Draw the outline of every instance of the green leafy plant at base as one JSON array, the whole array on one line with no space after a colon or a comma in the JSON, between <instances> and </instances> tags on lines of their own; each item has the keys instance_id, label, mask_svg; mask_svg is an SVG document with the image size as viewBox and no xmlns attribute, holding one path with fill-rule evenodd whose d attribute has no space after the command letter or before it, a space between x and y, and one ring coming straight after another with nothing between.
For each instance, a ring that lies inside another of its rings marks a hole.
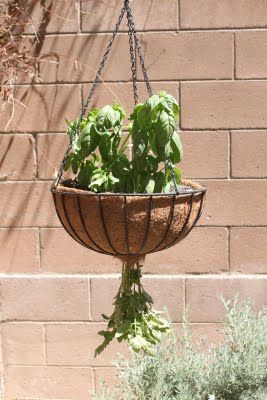
<instances>
[{"instance_id":1,"label":"green leafy plant at base","mask_svg":"<svg viewBox=\"0 0 267 400\"><path fill-rule=\"evenodd\" d=\"M178 342L174 334L166 336L164 341L158 345L154 357L137 354L132 354L132 361L120 360L117 366L120 378L117 387L111 390L104 387L100 394L96 395L96 400L246 400L267 400L267 312L265 308L256 315L253 311L251 301L241 302L235 301L224 301L226 309L226 318L224 330L224 340L220 345L210 347L209 351L203 352L201 343L193 345L187 317L184 322L184 333L182 339Z\"/></svg>"},{"instance_id":2,"label":"green leafy plant at base","mask_svg":"<svg viewBox=\"0 0 267 400\"><path fill-rule=\"evenodd\" d=\"M176 122L179 116L179 108L175 99L164 91L152 96L144 103L137 104L129 118L130 123L127 127L128 133L125 140L121 141L123 121L126 115L120 104L108 105L100 109L92 109L86 118L72 122L67 121L69 134L72 145L71 151L67 158L64 166L65 170L72 169L75 176L75 183L78 188L85 189L95 192L150 193L170 192L174 184L179 184L181 180L181 174L176 164L181 161L183 153L182 145L176 129ZM127 158L126 151L130 145L132 140L132 159Z\"/></svg>"},{"instance_id":3,"label":"green leafy plant at base","mask_svg":"<svg viewBox=\"0 0 267 400\"><path fill-rule=\"evenodd\" d=\"M122 278L120 287L114 301L115 309L112 315L109 317L102 315L105 320L108 321L108 329L98 333L105 338L103 342L96 350L95 355L100 354L115 337L121 343L124 339L134 351L139 352L141 351L154 356L155 346L161 339L162 333L170 332L169 323L160 316L161 313L152 309L153 300L149 294L145 291L141 283L141 266L137 263L134 267L130 267L124 262L122 269Z\"/></svg>"}]
</instances>

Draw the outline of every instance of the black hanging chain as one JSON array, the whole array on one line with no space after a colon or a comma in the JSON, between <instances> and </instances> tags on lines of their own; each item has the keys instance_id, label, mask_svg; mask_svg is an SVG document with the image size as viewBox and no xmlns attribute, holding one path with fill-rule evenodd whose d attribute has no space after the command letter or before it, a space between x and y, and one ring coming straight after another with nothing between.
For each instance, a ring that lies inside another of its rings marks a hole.
<instances>
[{"instance_id":1,"label":"black hanging chain","mask_svg":"<svg viewBox=\"0 0 267 400\"><path fill-rule=\"evenodd\" d=\"M133 33L131 24L129 18L129 13L127 9L127 22L129 30L128 31L129 39L130 59L131 63L132 79L133 90L135 105L138 103L138 98L137 79L136 60L136 56L134 40L134 33Z\"/></svg>"},{"instance_id":2,"label":"black hanging chain","mask_svg":"<svg viewBox=\"0 0 267 400\"><path fill-rule=\"evenodd\" d=\"M126 9L125 4L122 9L117 22L111 38L105 52L101 63L98 70L94 81L86 101L84 104L81 115L84 116L89 105L95 90L96 85L99 83L100 78L102 71L103 70L107 59L109 55L114 41L117 34L123 18L126 11Z\"/></svg>"},{"instance_id":3,"label":"black hanging chain","mask_svg":"<svg viewBox=\"0 0 267 400\"><path fill-rule=\"evenodd\" d=\"M131 26L131 28L133 39L134 37L135 46L137 50L139 57L141 67L142 71L149 95L150 96L152 96L152 89L148 77L141 48L137 34L135 25L131 9L129 4L129 0L125 0L125 6L127 11L127 15L129 30Z\"/></svg>"}]
</instances>

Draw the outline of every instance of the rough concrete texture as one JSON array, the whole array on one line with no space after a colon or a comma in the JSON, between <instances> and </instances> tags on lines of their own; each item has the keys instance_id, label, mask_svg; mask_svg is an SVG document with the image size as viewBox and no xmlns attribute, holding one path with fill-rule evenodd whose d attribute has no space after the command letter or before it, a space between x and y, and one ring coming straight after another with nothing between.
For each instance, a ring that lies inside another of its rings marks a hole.
<instances>
[{"instance_id":1,"label":"rough concrete texture","mask_svg":"<svg viewBox=\"0 0 267 400\"><path fill-rule=\"evenodd\" d=\"M99 342L97 332L105 326L100 314L110 312L112 298L118 288L120 265L115 259L88 251L72 240L62 228L55 212L49 189L55 172L61 161L67 143L64 118L75 119L86 95L122 4L122 0L58 0L54 2L42 47L42 55L53 53L52 62L41 63L42 82L34 86L22 75L15 90L16 103L14 115L6 133L4 128L12 113L12 103L0 107L0 252L2 383L1 399L79 400L90 399L90 394L99 387L99 379L104 377L111 386L117 378L112 362L119 351L127 353L126 347L115 344L95 361L93 350ZM178 333L184 307L189 304L194 338L205 332L211 344L221 341L220 326L223 310L218 298L221 294L229 298L238 292L241 298L253 297L258 308L267 303L267 217L266 210L267 188L267 56L267 2L260 0L148 0L144 1L132 0L133 10L152 85L155 91L165 89L179 99L181 110L180 128L185 154L181 167L184 177L197 179L208 187L205 210L199 224L184 242L166 251L148 256L144 267L145 285L153 294L157 307L167 305ZM130 81L128 40L125 22L113 48L103 76L104 82L97 88L92 106L120 100L129 113L133 106L132 89ZM42 19L43 8L35 2L33 21L38 24ZM145 86L139 82L140 101L146 98ZM139 69L137 78L142 79Z\"/></svg>"}]
</instances>

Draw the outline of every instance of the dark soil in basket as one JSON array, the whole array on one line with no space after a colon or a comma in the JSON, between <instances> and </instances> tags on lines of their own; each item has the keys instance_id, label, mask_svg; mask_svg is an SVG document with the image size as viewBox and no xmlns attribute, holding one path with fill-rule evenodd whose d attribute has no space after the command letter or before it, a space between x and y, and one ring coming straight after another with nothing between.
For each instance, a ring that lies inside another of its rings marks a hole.
<instances>
[{"instance_id":1,"label":"dark soil in basket","mask_svg":"<svg viewBox=\"0 0 267 400\"><path fill-rule=\"evenodd\" d=\"M78 182L75 180L69 179L68 180L64 180L64 181L60 184L69 188L73 188L79 190L86 190L91 193L93 193L92 192L85 188L80 188ZM191 186L187 185L178 185L178 189L180 194L193 192L192 191L193 189ZM174 185L172 185L169 193L173 194L174 193L176 192ZM149 192L148 194L150 194Z\"/></svg>"}]
</instances>

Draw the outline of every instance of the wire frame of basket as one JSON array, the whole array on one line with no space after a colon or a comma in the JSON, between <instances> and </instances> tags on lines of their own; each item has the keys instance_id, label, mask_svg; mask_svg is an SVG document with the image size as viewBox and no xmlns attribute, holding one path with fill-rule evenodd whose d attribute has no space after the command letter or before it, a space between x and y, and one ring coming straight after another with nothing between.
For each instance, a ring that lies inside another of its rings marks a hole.
<instances>
[{"instance_id":1,"label":"wire frame of basket","mask_svg":"<svg viewBox=\"0 0 267 400\"><path fill-rule=\"evenodd\" d=\"M103 193L97 194L82 190L66 187L62 185L52 188L53 197L58 216L63 226L73 239L85 247L100 253L114 256L124 260L140 260L147 254L152 253L166 249L178 243L188 235L200 217L203 207L206 189L195 182L184 180L183 185L190 186L191 190L187 192L164 194L129 194Z\"/></svg>"}]
</instances>

